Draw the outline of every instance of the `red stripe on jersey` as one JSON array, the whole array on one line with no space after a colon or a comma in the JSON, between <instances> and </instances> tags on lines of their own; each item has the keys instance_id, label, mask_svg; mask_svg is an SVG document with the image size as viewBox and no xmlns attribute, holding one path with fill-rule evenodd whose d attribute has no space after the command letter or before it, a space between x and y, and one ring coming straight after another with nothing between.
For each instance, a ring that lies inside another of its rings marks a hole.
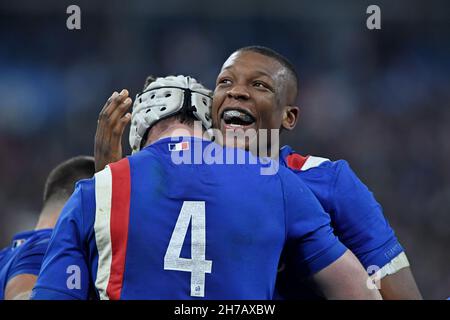
<instances>
[{"instance_id":1,"label":"red stripe on jersey","mask_svg":"<svg viewBox=\"0 0 450 320\"><path fill-rule=\"evenodd\" d=\"M304 157L296 153L292 153L286 157L286 161L287 165L290 169L297 170L301 170L303 166L307 160L309 156Z\"/></svg>"},{"instance_id":2,"label":"red stripe on jersey","mask_svg":"<svg viewBox=\"0 0 450 320\"><path fill-rule=\"evenodd\" d=\"M120 299L121 291L123 283L128 236L131 185L130 182L130 168L128 159L124 159L110 165L112 176L111 218L110 223L112 257L109 282L107 288L107 293L110 300L116 300Z\"/></svg>"}]
</instances>

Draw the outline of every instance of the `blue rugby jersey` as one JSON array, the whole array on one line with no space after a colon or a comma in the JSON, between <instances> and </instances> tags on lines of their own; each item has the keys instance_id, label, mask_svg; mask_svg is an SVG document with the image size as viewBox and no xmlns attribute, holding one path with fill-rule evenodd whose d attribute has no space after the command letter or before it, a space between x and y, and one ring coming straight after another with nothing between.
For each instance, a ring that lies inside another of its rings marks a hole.
<instances>
[{"instance_id":1,"label":"blue rugby jersey","mask_svg":"<svg viewBox=\"0 0 450 320\"><path fill-rule=\"evenodd\" d=\"M280 164L291 169L314 194L320 202L325 211L330 217L335 234L343 244L355 254L366 269L372 266L382 268L404 251L388 222L385 218L381 207L365 184L360 181L347 162L343 160L331 161L325 158L311 156L303 157L288 146L284 146L280 151ZM300 298L306 298L311 299L317 297L312 290L302 284L303 279L291 265L287 263L283 266L283 272L280 272L277 282L277 290L281 297L289 299Z\"/></svg>"},{"instance_id":2,"label":"blue rugby jersey","mask_svg":"<svg viewBox=\"0 0 450 320\"><path fill-rule=\"evenodd\" d=\"M87 299L91 289L100 299L269 299L273 297L277 268L282 250L295 263L297 272L305 276L316 273L339 258L346 250L333 233L329 218L311 192L292 172L282 166L275 175L261 175L261 162L253 165L195 164L175 164L172 155L190 154L198 143L203 150L210 150L224 160L226 153L237 149L224 149L216 144L191 137L180 137L175 146L172 138L161 139L132 156L112 164L89 180L79 182L74 193L64 208L56 227L37 282L32 295L33 299Z\"/></svg>"},{"instance_id":3,"label":"blue rugby jersey","mask_svg":"<svg viewBox=\"0 0 450 320\"><path fill-rule=\"evenodd\" d=\"M13 238L11 245L1 251L0 260L0 299L4 299L5 290L9 280L21 274L27 274L38 275L51 235L53 229L43 229L39 230L35 230L18 233Z\"/></svg>"}]
</instances>

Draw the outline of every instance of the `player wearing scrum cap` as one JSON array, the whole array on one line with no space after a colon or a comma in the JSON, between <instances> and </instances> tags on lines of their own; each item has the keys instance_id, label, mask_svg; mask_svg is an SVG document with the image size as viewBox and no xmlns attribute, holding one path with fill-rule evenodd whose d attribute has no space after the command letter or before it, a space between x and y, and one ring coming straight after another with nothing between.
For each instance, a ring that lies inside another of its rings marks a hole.
<instances>
[{"instance_id":1,"label":"player wearing scrum cap","mask_svg":"<svg viewBox=\"0 0 450 320\"><path fill-rule=\"evenodd\" d=\"M64 209L55 231L33 294L33 299L87 299L91 288L99 299L273 299L278 264L282 251L295 262L299 273L313 279L323 294L329 298L379 299L378 290L369 290L366 285L367 274L353 254L343 246L333 234L328 216L310 191L287 168L281 168L275 175L260 175L260 167L266 164L256 161L255 165L189 164L173 164L172 153L190 153L192 144L200 142L205 149L214 143L194 131L193 122L198 119L206 130L210 128L209 116L211 101L208 91L191 77L173 76L157 79L146 86L144 92L138 95L134 103L130 141L135 153L131 156L111 164L96 174L94 179L81 182ZM75 266L78 282L69 282L66 269ZM225 158L230 150L216 145L215 150ZM187 133L183 136L173 135L181 130ZM253 157L244 150L239 150L248 157Z\"/></svg>"}]
</instances>

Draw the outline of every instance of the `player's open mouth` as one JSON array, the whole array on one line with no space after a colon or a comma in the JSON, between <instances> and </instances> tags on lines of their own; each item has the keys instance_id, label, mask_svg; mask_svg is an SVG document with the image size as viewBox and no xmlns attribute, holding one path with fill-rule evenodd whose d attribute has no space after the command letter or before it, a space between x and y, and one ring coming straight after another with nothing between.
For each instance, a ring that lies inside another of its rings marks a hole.
<instances>
[{"instance_id":1,"label":"player's open mouth","mask_svg":"<svg viewBox=\"0 0 450 320\"><path fill-rule=\"evenodd\" d=\"M222 124L225 129L246 129L251 126L255 123L255 117L248 111L244 109L240 108L226 108L221 114Z\"/></svg>"}]
</instances>

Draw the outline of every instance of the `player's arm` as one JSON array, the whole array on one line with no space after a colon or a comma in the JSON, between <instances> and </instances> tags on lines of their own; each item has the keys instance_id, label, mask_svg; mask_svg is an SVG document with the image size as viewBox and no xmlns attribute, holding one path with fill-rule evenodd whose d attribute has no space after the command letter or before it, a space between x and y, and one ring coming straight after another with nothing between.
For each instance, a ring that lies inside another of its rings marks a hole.
<instances>
[{"instance_id":1,"label":"player's arm","mask_svg":"<svg viewBox=\"0 0 450 320\"><path fill-rule=\"evenodd\" d=\"M328 299L348 299L381 300L381 295L377 289L368 285L370 280L366 272L358 260L351 251L347 250L343 255L334 262L318 272L311 276L312 283L321 294Z\"/></svg>"},{"instance_id":2,"label":"player's arm","mask_svg":"<svg viewBox=\"0 0 450 320\"><path fill-rule=\"evenodd\" d=\"M85 239L83 223L82 183L89 183L92 181L84 181L77 184L74 194L70 198L64 207L52 235L47 251L45 255L39 275L31 295L31 299L36 300L84 300L88 299L89 291L89 280L90 278L86 260L87 254L84 243Z\"/></svg>"},{"instance_id":3,"label":"player's arm","mask_svg":"<svg viewBox=\"0 0 450 320\"><path fill-rule=\"evenodd\" d=\"M384 300L400 300L404 299L413 300L421 300L422 296L418 288L413 275L409 267L403 268L390 275L385 276L381 279L379 287Z\"/></svg>"},{"instance_id":4,"label":"player's arm","mask_svg":"<svg viewBox=\"0 0 450 320\"><path fill-rule=\"evenodd\" d=\"M35 283L41 267L44 256L48 247L50 235L45 238L40 238L39 242L34 242L21 246L17 248L17 254L9 269L5 289L5 300L20 299L28 299L31 291Z\"/></svg>"},{"instance_id":5,"label":"player's arm","mask_svg":"<svg viewBox=\"0 0 450 320\"><path fill-rule=\"evenodd\" d=\"M9 280L6 286L5 291L5 300L28 300L37 278L37 276L33 274L21 274L16 276Z\"/></svg>"},{"instance_id":6,"label":"player's arm","mask_svg":"<svg viewBox=\"0 0 450 320\"><path fill-rule=\"evenodd\" d=\"M96 172L104 169L107 164L118 161L118 160L122 159L122 136L125 128L131 119L131 115L128 111L131 105L132 100L128 97L129 93L125 88L120 93L114 92L110 98L109 98L99 114L95 139L94 155Z\"/></svg>"},{"instance_id":7,"label":"player's arm","mask_svg":"<svg viewBox=\"0 0 450 320\"><path fill-rule=\"evenodd\" d=\"M318 200L300 179L286 175L282 181L284 189L286 218L286 250L288 258L287 263L293 264L301 277L312 280L313 284L324 297L328 299L382 299L377 289L370 289L368 285L369 277L359 261L338 239L334 234L330 224L330 217L324 211Z\"/></svg>"},{"instance_id":8,"label":"player's arm","mask_svg":"<svg viewBox=\"0 0 450 320\"><path fill-rule=\"evenodd\" d=\"M333 207L330 213L336 233L341 241L356 255L366 269L374 268L381 269L374 275L374 280L381 279L378 285L384 299L422 299L421 295L410 269L408 260L404 251L397 239L393 230L385 218L381 207L372 194L351 169L346 161L337 161L336 166L336 175L333 192Z\"/></svg>"}]
</instances>

